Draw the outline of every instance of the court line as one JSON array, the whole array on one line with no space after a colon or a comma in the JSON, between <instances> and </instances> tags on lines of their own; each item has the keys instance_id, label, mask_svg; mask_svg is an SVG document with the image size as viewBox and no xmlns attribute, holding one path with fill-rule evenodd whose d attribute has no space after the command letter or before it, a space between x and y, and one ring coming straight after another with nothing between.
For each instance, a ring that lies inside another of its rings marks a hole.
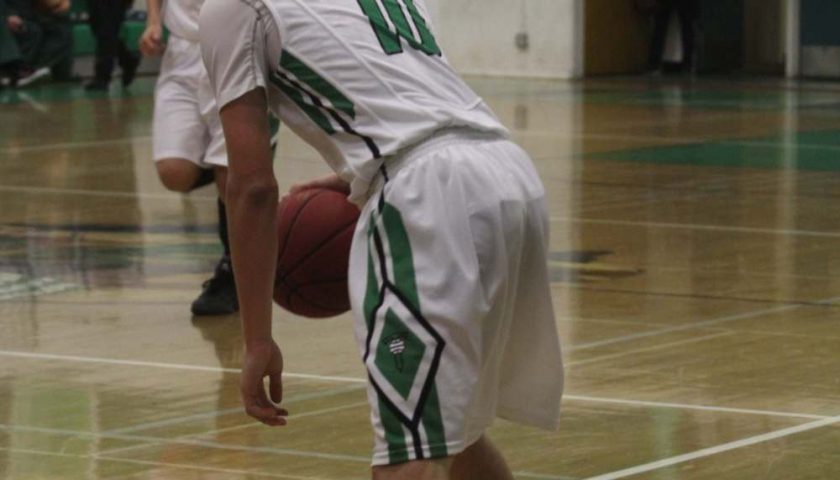
<instances>
[{"instance_id":1,"label":"court line","mask_svg":"<svg viewBox=\"0 0 840 480\"><path fill-rule=\"evenodd\" d=\"M645 222L619 220L578 218L570 217L554 216L549 219L554 222L610 225L652 228L693 230L720 232L729 232L751 234L765 234L787 236L822 237L823 238L840 238L840 233L834 232L815 231L792 229L776 229L743 227L716 225L679 223Z\"/></svg>"},{"instance_id":2,"label":"court line","mask_svg":"<svg viewBox=\"0 0 840 480\"><path fill-rule=\"evenodd\" d=\"M565 362L565 366L569 367L574 366L579 366L601 361L609 360L635 354L670 348L681 345L700 342L724 336L731 336L739 333L734 331L725 331L699 337L664 343L653 346L628 350L612 354L604 355L576 361Z\"/></svg>"},{"instance_id":3,"label":"court line","mask_svg":"<svg viewBox=\"0 0 840 480\"><path fill-rule=\"evenodd\" d=\"M336 454L289 449L228 444L216 442L191 439L173 439L152 436L113 434L70 430L9 424L0 424L0 430L13 431L18 431L85 438L99 438L166 445L183 445L230 451L241 451L253 453L262 453L327 460L344 461L369 464L371 458L352 455Z\"/></svg>"},{"instance_id":4,"label":"court line","mask_svg":"<svg viewBox=\"0 0 840 480\"><path fill-rule=\"evenodd\" d=\"M182 200L187 197L192 200L210 202L216 202L217 197L213 196L192 195L188 197L184 195L175 193L152 193L105 190L95 190L43 187L22 186L8 185L0 185L0 191L9 192L41 194L72 195L102 197L109 197L132 198L164 200Z\"/></svg>"},{"instance_id":5,"label":"court line","mask_svg":"<svg viewBox=\"0 0 840 480\"><path fill-rule=\"evenodd\" d=\"M840 416L835 416L808 423L738 440L680 455L617 471L591 477L585 480L614 480L628 477L652 471L733 450L758 444L840 423Z\"/></svg>"},{"instance_id":6,"label":"court line","mask_svg":"<svg viewBox=\"0 0 840 480\"><path fill-rule=\"evenodd\" d=\"M239 370L219 367L200 367L193 365L167 364L155 362L129 361L102 358L44 354L0 350L0 357L6 356L33 359L71 361L144 367L193 370L217 372L239 372ZM623 403L628 405L651 406L667 408L679 408L689 410L695 410L716 411L734 413L736 409L731 409L727 407L705 406L700 405L638 401L630 399L612 399L593 397L587 397L565 394L564 398L581 400L587 398L598 398L598 401L604 402L611 401L615 403ZM364 378L328 376L309 374L283 373L287 378L299 378L323 381L331 381L349 383L363 384L367 382ZM811 418L806 414L768 411L767 415L774 416L781 416L785 415L793 417ZM752 410L744 413L758 414L764 410Z\"/></svg>"},{"instance_id":7,"label":"court line","mask_svg":"<svg viewBox=\"0 0 840 480\"><path fill-rule=\"evenodd\" d=\"M690 330L728 323L739 320L788 311L797 309L806 306L802 304L793 304L763 309L737 314L724 316L703 321L694 322L683 325L663 328L650 331L609 338L602 340L575 345L567 348L568 351L573 351L589 349L609 345L676 332ZM829 304L839 301L840 297L835 297L825 300L821 300L810 306L817 306L821 304Z\"/></svg>"},{"instance_id":8,"label":"court line","mask_svg":"<svg viewBox=\"0 0 840 480\"><path fill-rule=\"evenodd\" d=\"M713 406L695 405L676 403L620 399L567 394L563 394L563 400L597 403L603 403L639 407L670 408L670 409L693 410L720 413L730 413L750 415L769 416L787 418L799 418L813 420L819 420L833 418L829 416L765 410Z\"/></svg>"},{"instance_id":9,"label":"court line","mask_svg":"<svg viewBox=\"0 0 840 480\"><path fill-rule=\"evenodd\" d=\"M678 136L665 136L659 137L640 135L625 135L606 133L571 132L566 134L553 132L529 132L528 136L550 136L554 138L583 139L624 141L640 143L654 143L658 145L650 145L641 148L679 147L695 144L708 144L712 143L736 146L785 149L792 148L798 148L810 150L840 151L840 146L832 145L823 145L816 143L801 143L782 140L777 142L770 140L752 140L748 138L734 139L730 137L722 138L709 137L705 138ZM795 133L810 133L813 131L803 130ZM594 154L605 153L614 153L614 150L607 152L599 152ZM758 136L752 138L767 138L767 136Z\"/></svg>"},{"instance_id":10,"label":"court line","mask_svg":"<svg viewBox=\"0 0 840 480\"><path fill-rule=\"evenodd\" d=\"M242 407L219 410L215 410L211 412L178 417L152 422L142 423L127 427L108 430L104 433L116 433L120 434L131 433L156 428L167 427L195 420L201 420L219 417L235 413L245 413ZM365 388L363 385L353 385L348 387L335 388L307 394L293 395L283 400L283 405L285 406L310 400L319 399L351 392L359 391ZM302 416L309 416L314 413L295 415L291 418L298 418Z\"/></svg>"},{"instance_id":11,"label":"court line","mask_svg":"<svg viewBox=\"0 0 840 480\"><path fill-rule=\"evenodd\" d=\"M324 477L314 477L302 476L234 469L209 467L197 465L150 461L106 456L97 454L85 455L43 451L38 450L0 447L0 451L47 456L55 456L65 458L92 459L113 462L152 466L177 468L218 473L223 473L238 474L261 477L274 478L279 478L293 480L324 480Z\"/></svg>"},{"instance_id":12,"label":"court line","mask_svg":"<svg viewBox=\"0 0 840 480\"><path fill-rule=\"evenodd\" d=\"M321 415L365 406L369 406L369 402L365 401L346 404L322 409L295 415L290 414L289 419L289 423L301 418ZM185 438L196 437L200 437L250 428L263 425L256 421L252 421L246 424L242 424L224 428L211 430L183 436Z\"/></svg>"},{"instance_id":13,"label":"court line","mask_svg":"<svg viewBox=\"0 0 840 480\"><path fill-rule=\"evenodd\" d=\"M108 456L99 454L85 455L43 451L27 449L0 447L0 451L46 456L55 456L65 458L91 459L111 462L174 468L221 473L240 474L259 477L288 479L293 480L328 480L323 477L312 477L234 469L209 467L198 465L151 461ZM538 480L577 480L576 477L546 475L529 472L513 472L516 477L531 478ZM342 475L342 480L355 480Z\"/></svg>"},{"instance_id":14,"label":"court line","mask_svg":"<svg viewBox=\"0 0 840 480\"><path fill-rule=\"evenodd\" d=\"M559 222L659 228L741 233L833 238L840 238L840 233L791 229L771 229L744 227L736 227L717 225L674 223L648 222L552 216L550 221ZM173 193L133 192L106 190L94 190L6 185L0 185L0 191L27 193L108 197L137 198L144 198L160 200L183 200L184 195ZM188 199L205 202L215 202L217 198L213 196L191 195ZM626 203L614 205L596 206L591 209L626 207ZM645 200L644 204L650 203L651 200Z\"/></svg>"},{"instance_id":15,"label":"court line","mask_svg":"<svg viewBox=\"0 0 840 480\"><path fill-rule=\"evenodd\" d=\"M368 402L366 401L326 408L289 416L289 421L294 422L301 418L316 416L362 406L368 406ZM173 439L185 439L205 437L211 435L262 425L262 424L256 421L220 429L175 436ZM142 444L105 450L100 453L111 454L145 448L153 445L147 444ZM243 412L243 408L237 408L234 412ZM182 417L186 420L189 417ZM113 431L103 433L113 433Z\"/></svg>"},{"instance_id":16,"label":"court line","mask_svg":"<svg viewBox=\"0 0 840 480\"><path fill-rule=\"evenodd\" d=\"M152 136L133 136L124 138L105 140L97 140L74 142L68 142L48 144L33 145L10 147L0 150L0 152L11 155L21 153L39 151L45 151L61 149L63 150L68 149L96 147L126 144L130 144L136 141L152 141Z\"/></svg>"},{"instance_id":17,"label":"court line","mask_svg":"<svg viewBox=\"0 0 840 480\"><path fill-rule=\"evenodd\" d=\"M332 454L297 450L247 446L183 439L173 439L128 435L119 435L68 430L39 427L31 427L16 425L0 424L0 430L8 430L71 436L86 438L101 438L131 441L139 441L151 443L184 445L231 451L242 451L250 453L263 453L324 459L328 460L345 461L369 465L371 458L350 455ZM518 476L530 478L549 480L567 480L569 477L537 474L529 472L513 472ZM118 458L114 460L123 460Z\"/></svg>"}]
</instances>

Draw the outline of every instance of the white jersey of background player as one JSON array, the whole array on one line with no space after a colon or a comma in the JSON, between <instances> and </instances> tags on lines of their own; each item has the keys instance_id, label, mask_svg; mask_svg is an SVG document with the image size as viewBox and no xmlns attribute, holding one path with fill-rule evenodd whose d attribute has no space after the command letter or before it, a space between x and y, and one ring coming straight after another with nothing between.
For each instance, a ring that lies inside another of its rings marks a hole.
<instances>
[{"instance_id":1,"label":"white jersey of background player","mask_svg":"<svg viewBox=\"0 0 840 480\"><path fill-rule=\"evenodd\" d=\"M269 375L271 399L280 402L282 357L271 336L271 297L277 244L275 222L277 187L265 148L269 140L266 105L321 154L337 174L295 188L327 187L345 191L363 208L351 251L349 279L356 338L370 379L368 393L375 436L373 478L422 478L511 479L509 469L483 433L496 415L534 425L556 428L563 374L546 268L547 218L542 184L525 152L507 139L507 132L483 101L450 69L429 26L421 0L207 0L200 19L202 53L220 109L231 162L228 196L232 217L231 238L247 348L242 377L242 397L249 414L269 425L284 425L286 411L268 402L261 378Z\"/></svg>"},{"instance_id":2,"label":"white jersey of background player","mask_svg":"<svg viewBox=\"0 0 840 480\"><path fill-rule=\"evenodd\" d=\"M203 0L148 0L147 5L148 13L146 29L140 40L141 51L148 56L163 54L160 73L156 84L153 123L153 157L161 182L170 190L186 193L215 181L219 192L218 209L220 238L224 247L224 253L212 278L204 284L203 292L193 303L191 309L194 315L216 315L233 313L238 309L234 281L230 266L225 207L223 201L227 158L222 131L214 96L209 86L206 71L201 60L198 32L198 19ZM165 45L163 40L163 24L170 33Z\"/></svg>"}]
</instances>

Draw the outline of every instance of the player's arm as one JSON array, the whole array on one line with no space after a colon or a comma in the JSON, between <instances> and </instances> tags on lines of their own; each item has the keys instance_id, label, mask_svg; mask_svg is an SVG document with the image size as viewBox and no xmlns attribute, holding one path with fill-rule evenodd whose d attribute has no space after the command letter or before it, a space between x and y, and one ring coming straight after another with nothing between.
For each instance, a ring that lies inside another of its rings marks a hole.
<instances>
[{"instance_id":1,"label":"player's arm","mask_svg":"<svg viewBox=\"0 0 840 480\"><path fill-rule=\"evenodd\" d=\"M277 255L276 216L278 192L272 165L266 91L269 64L264 45L265 27L253 9L242 3L228 0L205 0L199 19L199 32L202 56L218 105L227 148L229 168L225 202L227 208L234 274L236 281L246 347L240 386L243 403L248 414L268 425L284 425L286 412L268 400L262 378L269 377L271 399L278 404L282 398L282 355L271 335L271 306Z\"/></svg>"},{"instance_id":2,"label":"player's arm","mask_svg":"<svg viewBox=\"0 0 840 480\"><path fill-rule=\"evenodd\" d=\"M281 378L282 368L282 357L279 349L273 340L271 327L272 299L277 251L276 215L278 198L278 189L273 170L270 145L271 139L264 89L258 88L247 93L225 105L220 112L227 147L229 164L226 199L233 264L240 306L246 350L241 382L241 390L247 413L268 425L285 425L285 412L268 401L263 384L263 376L269 376L271 400L280 403L282 396Z\"/></svg>"},{"instance_id":3,"label":"player's arm","mask_svg":"<svg viewBox=\"0 0 840 480\"><path fill-rule=\"evenodd\" d=\"M163 0L147 0L147 16L146 27L139 41L139 47L142 53L147 56L153 56L162 53L163 49L163 36L162 17L161 13Z\"/></svg>"}]
</instances>

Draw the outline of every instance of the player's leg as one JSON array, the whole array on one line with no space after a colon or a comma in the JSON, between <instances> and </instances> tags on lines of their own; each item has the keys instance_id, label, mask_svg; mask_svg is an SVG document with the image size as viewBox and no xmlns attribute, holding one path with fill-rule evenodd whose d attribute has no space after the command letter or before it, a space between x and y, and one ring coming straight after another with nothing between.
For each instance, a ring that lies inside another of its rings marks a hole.
<instances>
[{"instance_id":1,"label":"player's leg","mask_svg":"<svg viewBox=\"0 0 840 480\"><path fill-rule=\"evenodd\" d=\"M449 473L451 462L450 458L444 459L413 461L395 465L374 466L372 470L372 476L373 480L402 480L406 479L419 480L448 480L456 477L450 477ZM484 478L482 477L471 477L474 478Z\"/></svg>"},{"instance_id":2,"label":"player's leg","mask_svg":"<svg viewBox=\"0 0 840 480\"><path fill-rule=\"evenodd\" d=\"M196 162L183 158L163 158L156 161L155 165L159 177L163 185L169 190L182 193L188 193L196 189L214 182L215 178L213 169L200 167Z\"/></svg>"},{"instance_id":3,"label":"player's leg","mask_svg":"<svg viewBox=\"0 0 840 480\"><path fill-rule=\"evenodd\" d=\"M479 440L462 452L454 457L450 469L450 480L470 480L474 479L491 480L513 480L514 478L504 458L492 442L486 436L482 436Z\"/></svg>"},{"instance_id":4,"label":"player's leg","mask_svg":"<svg viewBox=\"0 0 840 480\"><path fill-rule=\"evenodd\" d=\"M208 136L203 163L212 169L218 193L217 204L218 234L223 247L223 252L214 270L213 276L204 283L202 292L191 305L191 310L194 315L223 315L236 312L239 308L234 275L233 274L225 202L227 175L227 156L223 133L217 111L214 97L209 85L209 79L204 75L201 80L197 93L200 115Z\"/></svg>"}]
</instances>

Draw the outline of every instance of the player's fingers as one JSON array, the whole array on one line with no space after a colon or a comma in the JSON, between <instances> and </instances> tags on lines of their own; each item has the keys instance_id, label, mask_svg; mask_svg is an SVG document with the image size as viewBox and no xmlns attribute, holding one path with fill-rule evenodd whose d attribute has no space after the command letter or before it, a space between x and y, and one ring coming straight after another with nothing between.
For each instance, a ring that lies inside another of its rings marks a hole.
<instances>
[{"instance_id":1,"label":"player's fingers","mask_svg":"<svg viewBox=\"0 0 840 480\"><path fill-rule=\"evenodd\" d=\"M275 374L271 374L269 378L269 390L272 401L276 404L280 404L282 401L283 393L282 380L282 376L279 372Z\"/></svg>"},{"instance_id":2,"label":"player's fingers","mask_svg":"<svg viewBox=\"0 0 840 480\"><path fill-rule=\"evenodd\" d=\"M258 401L253 398L245 404L245 410L248 415L257 420L268 425L280 425L279 420L281 417L275 409L269 406L260 405ZM285 423L285 419L283 419L283 424Z\"/></svg>"}]
</instances>

